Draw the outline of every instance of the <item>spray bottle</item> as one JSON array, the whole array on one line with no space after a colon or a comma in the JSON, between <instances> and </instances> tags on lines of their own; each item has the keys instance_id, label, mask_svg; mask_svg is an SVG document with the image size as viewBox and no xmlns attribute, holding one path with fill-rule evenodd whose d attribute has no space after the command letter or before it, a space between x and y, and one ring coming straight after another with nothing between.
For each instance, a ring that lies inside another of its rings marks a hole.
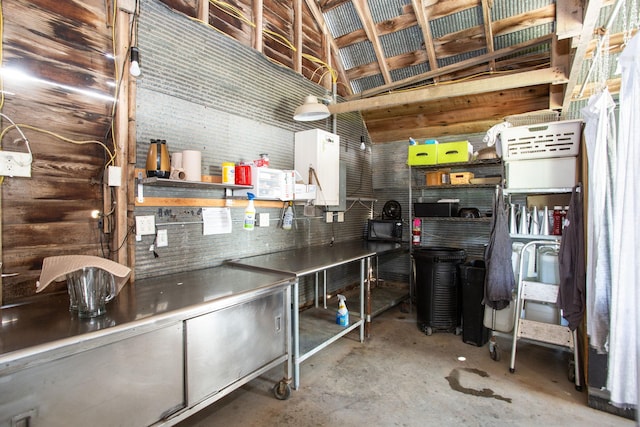
<instances>
[{"instance_id":1,"label":"spray bottle","mask_svg":"<svg viewBox=\"0 0 640 427\"><path fill-rule=\"evenodd\" d=\"M341 326L345 327L349 325L349 313L345 302L347 298L343 295L339 294L337 296L339 301L338 310L336 314L336 323Z\"/></svg>"},{"instance_id":2,"label":"spray bottle","mask_svg":"<svg viewBox=\"0 0 640 427\"><path fill-rule=\"evenodd\" d=\"M248 196L249 201L245 209L244 216L244 221L243 228L249 231L253 230L255 225L255 216L256 212L253 200L256 196L252 193L247 193L247 198Z\"/></svg>"},{"instance_id":3,"label":"spray bottle","mask_svg":"<svg viewBox=\"0 0 640 427\"><path fill-rule=\"evenodd\" d=\"M293 210L290 201L286 209L283 217L282 228L285 230L289 230L292 228L293 218Z\"/></svg>"}]
</instances>

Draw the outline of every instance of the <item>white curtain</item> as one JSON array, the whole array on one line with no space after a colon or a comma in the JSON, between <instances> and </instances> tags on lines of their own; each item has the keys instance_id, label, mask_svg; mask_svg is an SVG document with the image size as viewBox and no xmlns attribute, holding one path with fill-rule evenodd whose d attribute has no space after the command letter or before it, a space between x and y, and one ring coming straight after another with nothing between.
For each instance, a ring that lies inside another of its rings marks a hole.
<instances>
[{"instance_id":1,"label":"white curtain","mask_svg":"<svg viewBox=\"0 0 640 427\"><path fill-rule=\"evenodd\" d=\"M611 315L610 348L607 388L610 390L612 404L620 406L637 406L638 401L639 355L639 345L640 320L638 313L640 306L640 228L637 224L640 211L640 33L636 33L618 59L622 75L620 94L620 103L619 126L615 174L613 218L612 279Z\"/></svg>"},{"instance_id":2,"label":"white curtain","mask_svg":"<svg viewBox=\"0 0 640 427\"><path fill-rule=\"evenodd\" d=\"M612 207L616 136L615 127L616 123L614 113L615 103L609 91L605 89L590 98L587 106L581 110L585 123L584 133L588 162L588 183L589 195L588 199L587 230L586 290L587 330L590 345L600 353L607 353L610 325L611 275L611 249L613 216Z\"/></svg>"}]
</instances>

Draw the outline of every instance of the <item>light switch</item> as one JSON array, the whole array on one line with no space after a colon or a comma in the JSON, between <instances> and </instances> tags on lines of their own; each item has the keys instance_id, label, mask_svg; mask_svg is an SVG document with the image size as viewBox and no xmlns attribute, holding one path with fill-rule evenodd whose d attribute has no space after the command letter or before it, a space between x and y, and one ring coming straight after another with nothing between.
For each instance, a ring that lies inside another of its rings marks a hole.
<instances>
[{"instance_id":1,"label":"light switch","mask_svg":"<svg viewBox=\"0 0 640 427\"><path fill-rule=\"evenodd\" d=\"M269 213L259 213L258 218L258 226L261 227L268 227L270 219L269 218Z\"/></svg>"}]
</instances>

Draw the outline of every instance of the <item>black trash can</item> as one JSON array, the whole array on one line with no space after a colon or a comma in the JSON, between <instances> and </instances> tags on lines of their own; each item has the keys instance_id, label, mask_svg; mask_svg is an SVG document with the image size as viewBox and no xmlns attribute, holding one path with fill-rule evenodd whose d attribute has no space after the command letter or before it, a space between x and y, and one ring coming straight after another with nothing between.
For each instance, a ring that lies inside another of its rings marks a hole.
<instances>
[{"instance_id":1,"label":"black trash can","mask_svg":"<svg viewBox=\"0 0 640 427\"><path fill-rule=\"evenodd\" d=\"M473 260L460 266L460 273L462 288L462 339L466 343L478 346L482 346L489 341L490 330L484 326L484 306L482 302L484 295L484 285L486 268L484 260Z\"/></svg>"},{"instance_id":2,"label":"black trash can","mask_svg":"<svg viewBox=\"0 0 640 427\"><path fill-rule=\"evenodd\" d=\"M444 247L424 247L414 250L413 254L415 261L417 321L418 328L430 336L435 331L453 332L459 334L461 330L461 298L459 274L459 265L465 261L466 255L464 249Z\"/></svg>"}]
</instances>

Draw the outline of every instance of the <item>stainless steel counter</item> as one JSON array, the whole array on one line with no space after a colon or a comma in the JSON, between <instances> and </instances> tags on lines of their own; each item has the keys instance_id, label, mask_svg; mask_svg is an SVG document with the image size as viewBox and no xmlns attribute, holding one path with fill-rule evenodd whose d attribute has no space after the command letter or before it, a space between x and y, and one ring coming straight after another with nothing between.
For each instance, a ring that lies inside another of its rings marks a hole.
<instances>
[{"instance_id":1,"label":"stainless steel counter","mask_svg":"<svg viewBox=\"0 0 640 427\"><path fill-rule=\"evenodd\" d=\"M316 277L316 310L306 310L302 319L297 309L293 310L292 320L293 326L293 374L294 388L298 390L300 383L300 364L305 360L346 334L359 328L360 332L360 342L364 341L366 321L370 318L370 313L365 311L365 297L370 298L369 277L371 258L384 253L400 250L402 245L394 243L361 241L335 243L331 245L312 246L228 261L233 265L262 270L291 273L298 277L325 271L331 268L354 262L360 262L360 306L357 319L352 317L350 324L346 327L337 326L333 320L334 313L318 308L318 285ZM293 297L293 307L299 308L299 281L296 280L292 289ZM326 276L324 282L325 288L324 293L326 296ZM371 307L367 302L367 310Z\"/></svg>"},{"instance_id":2,"label":"stainless steel counter","mask_svg":"<svg viewBox=\"0 0 640 427\"><path fill-rule=\"evenodd\" d=\"M2 308L0 314L0 425L89 425L98 426L121 425L172 425L215 401L250 380L279 365L284 363L284 379L273 388L277 398L288 397L288 384L292 376L290 363L291 357L291 286L295 279L291 274L226 266L163 276L126 285L117 297L106 305L106 315L91 319L80 319L68 311L69 301L67 294L53 295L38 302Z\"/></svg>"},{"instance_id":3,"label":"stainless steel counter","mask_svg":"<svg viewBox=\"0 0 640 427\"><path fill-rule=\"evenodd\" d=\"M342 242L331 245L324 245L312 246L244 258L231 260L231 264L273 271L290 273L299 276L303 276L372 256L402 249L398 243L374 242L359 240L351 242Z\"/></svg>"},{"instance_id":4,"label":"stainless steel counter","mask_svg":"<svg viewBox=\"0 0 640 427\"><path fill-rule=\"evenodd\" d=\"M53 295L33 303L5 307L0 310L0 369L8 359L16 358L11 353L37 347L59 345L117 332L125 329L192 317L219 307L234 304L249 296L254 296L264 290L291 280L291 274L220 266L213 268L174 274L128 283L116 298L106 305L106 315L91 319L80 319L69 312L69 299L66 293Z\"/></svg>"}]
</instances>

